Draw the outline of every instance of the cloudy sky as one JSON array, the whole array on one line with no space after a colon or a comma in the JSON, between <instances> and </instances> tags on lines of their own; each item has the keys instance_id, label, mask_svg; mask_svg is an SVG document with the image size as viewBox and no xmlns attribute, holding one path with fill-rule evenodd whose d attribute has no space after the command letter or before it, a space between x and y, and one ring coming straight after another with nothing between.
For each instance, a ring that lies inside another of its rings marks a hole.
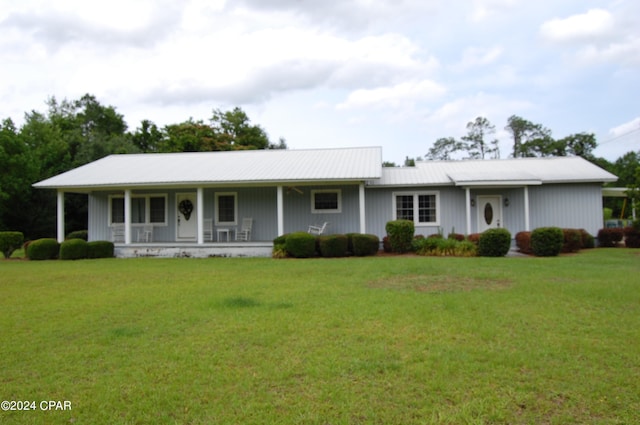
<instances>
[{"instance_id":1,"label":"cloudy sky","mask_svg":"<svg viewBox=\"0 0 640 425\"><path fill-rule=\"evenodd\" d=\"M514 114L549 127L557 139L578 132L595 132L600 146L595 153L611 160L640 147L640 2L636 0L446 0L60 0L0 0L0 119L11 118L20 125L27 110L46 111L46 98L77 99L86 93L94 94L103 105L115 106L133 131L146 118L161 126L193 118L207 120L214 108L242 107L253 121L265 128L273 142L283 136L291 149L382 145L384 160L402 163L405 157L423 156L438 138L464 136L467 122L483 115L497 127L503 158L510 154L511 146L504 128L507 118Z\"/></svg>"}]
</instances>

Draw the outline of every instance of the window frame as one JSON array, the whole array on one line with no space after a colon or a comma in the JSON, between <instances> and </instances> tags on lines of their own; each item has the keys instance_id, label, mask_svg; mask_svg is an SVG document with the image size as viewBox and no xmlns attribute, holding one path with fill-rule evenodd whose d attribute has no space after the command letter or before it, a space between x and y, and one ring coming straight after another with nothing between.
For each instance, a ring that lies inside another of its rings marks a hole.
<instances>
[{"instance_id":1,"label":"window frame","mask_svg":"<svg viewBox=\"0 0 640 425\"><path fill-rule=\"evenodd\" d=\"M146 225L161 226L168 226L168 195L165 193L160 193L158 194L136 194L131 196L131 199L144 199L144 222L132 222L132 226L142 226ZM151 222L151 198L160 198L164 199L164 222ZM124 207L124 195L109 195L108 208L108 223L110 227L124 224L124 213L122 222L113 222L113 199L123 199L123 209Z\"/></svg>"},{"instance_id":2,"label":"window frame","mask_svg":"<svg viewBox=\"0 0 640 425\"><path fill-rule=\"evenodd\" d=\"M394 221L398 219L397 215L397 200L398 196L413 196L413 222L416 227L440 226L440 191L401 191L392 193L393 217ZM420 222L420 212L419 197L421 196L435 196L435 210L436 220L432 222Z\"/></svg>"},{"instance_id":3,"label":"window frame","mask_svg":"<svg viewBox=\"0 0 640 425\"><path fill-rule=\"evenodd\" d=\"M215 195L214 220L216 226L238 226L238 197L237 192L216 192ZM220 206L219 197L232 196L233 198L234 218L232 222L220 221Z\"/></svg>"},{"instance_id":4,"label":"window frame","mask_svg":"<svg viewBox=\"0 0 640 425\"><path fill-rule=\"evenodd\" d=\"M342 212L342 189L320 189L316 190L311 190L311 214L323 214L328 213L333 214ZM324 194L326 193L335 193L337 200L337 208L333 209L316 209L316 194Z\"/></svg>"}]
</instances>

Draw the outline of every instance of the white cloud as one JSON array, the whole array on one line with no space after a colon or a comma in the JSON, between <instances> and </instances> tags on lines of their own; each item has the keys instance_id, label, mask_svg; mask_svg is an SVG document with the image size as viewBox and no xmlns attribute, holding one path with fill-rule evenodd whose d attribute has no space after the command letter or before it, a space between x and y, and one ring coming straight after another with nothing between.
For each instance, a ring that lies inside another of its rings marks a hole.
<instances>
[{"instance_id":1,"label":"white cloud","mask_svg":"<svg viewBox=\"0 0 640 425\"><path fill-rule=\"evenodd\" d=\"M610 134L614 137L619 137L624 136L634 131L640 130L640 116L630 121L622 124L610 129Z\"/></svg>"},{"instance_id":2,"label":"white cloud","mask_svg":"<svg viewBox=\"0 0 640 425\"><path fill-rule=\"evenodd\" d=\"M469 69L489 65L495 63L501 56L503 52L503 48L499 46L495 46L490 48L472 47L468 47L463 51L461 60L458 64L454 66L454 69L460 71L464 71Z\"/></svg>"},{"instance_id":3,"label":"white cloud","mask_svg":"<svg viewBox=\"0 0 640 425\"><path fill-rule=\"evenodd\" d=\"M540 29L542 36L551 41L564 43L585 42L594 42L599 43L607 40L611 38L614 32L614 18L609 11L602 9L591 9L585 13L574 15L564 19L557 18L543 23Z\"/></svg>"},{"instance_id":4,"label":"white cloud","mask_svg":"<svg viewBox=\"0 0 640 425\"><path fill-rule=\"evenodd\" d=\"M420 81L411 81L405 82L391 86L372 89L362 89L351 92L346 100L337 106L337 109L372 108L385 108L396 109L409 107L419 102L425 102L432 101L442 96L446 91L445 87L431 80L424 80Z\"/></svg>"},{"instance_id":5,"label":"white cloud","mask_svg":"<svg viewBox=\"0 0 640 425\"><path fill-rule=\"evenodd\" d=\"M483 21L489 19L497 14L510 11L516 4L516 0L472 0L472 8L471 17L472 21Z\"/></svg>"}]
</instances>

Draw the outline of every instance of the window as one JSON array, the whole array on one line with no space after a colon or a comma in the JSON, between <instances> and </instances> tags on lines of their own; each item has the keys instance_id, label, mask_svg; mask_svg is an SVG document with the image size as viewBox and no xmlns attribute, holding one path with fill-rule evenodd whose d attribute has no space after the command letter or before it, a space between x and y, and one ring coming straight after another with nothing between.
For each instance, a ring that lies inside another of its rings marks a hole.
<instances>
[{"instance_id":1,"label":"window","mask_svg":"<svg viewBox=\"0 0 640 425\"><path fill-rule=\"evenodd\" d=\"M416 226L423 225L439 225L439 213L438 209L439 203L439 192L424 192L412 193L402 192L393 194L394 208L395 219L403 219L413 221Z\"/></svg>"},{"instance_id":2,"label":"window","mask_svg":"<svg viewBox=\"0 0 640 425\"><path fill-rule=\"evenodd\" d=\"M167 195L136 195L131 197L131 218L132 224L145 224L166 225L167 209ZM124 197L120 196L110 196L110 213L109 224L124 223Z\"/></svg>"},{"instance_id":3,"label":"window","mask_svg":"<svg viewBox=\"0 0 640 425\"><path fill-rule=\"evenodd\" d=\"M215 197L216 207L216 215L215 220L217 225L237 225L237 193L216 193Z\"/></svg>"},{"instance_id":4,"label":"window","mask_svg":"<svg viewBox=\"0 0 640 425\"><path fill-rule=\"evenodd\" d=\"M312 206L311 204L312 213L341 213L341 190L337 189L335 190L315 190L311 192L311 198Z\"/></svg>"}]
</instances>

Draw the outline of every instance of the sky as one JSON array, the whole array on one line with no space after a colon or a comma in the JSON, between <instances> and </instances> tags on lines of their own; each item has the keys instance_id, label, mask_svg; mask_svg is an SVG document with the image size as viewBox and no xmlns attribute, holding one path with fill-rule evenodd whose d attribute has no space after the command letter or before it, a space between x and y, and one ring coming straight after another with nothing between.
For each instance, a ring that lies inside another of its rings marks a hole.
<instances>
[{"instance_id":1,"label":"sky","mask_svg":"<svg viewBox=\"0 0 640 425\"><path fill-rule=\"evenodd\" d=\"M465 136L467 123L482 115L495 126L503 159L510 155L513 147L505 128L509 116L516 115L551 129L555 139L582 132L595 133L599 146L594 153L611 161L630 151L640 151L640 2L636 0L448 0L69 0L0 0L0 119L10 118L20 126L27 111L47 112L47 98L74 100L88 93L123 115L132 132L147 118L160 127L190 119L208 121L214 109L243 108L253 123L262 126L274 143L283 137L290 149L383 146L383 160L403 164L405 157L423 157L438 138Z\"/></svg>"}]
</instances>

